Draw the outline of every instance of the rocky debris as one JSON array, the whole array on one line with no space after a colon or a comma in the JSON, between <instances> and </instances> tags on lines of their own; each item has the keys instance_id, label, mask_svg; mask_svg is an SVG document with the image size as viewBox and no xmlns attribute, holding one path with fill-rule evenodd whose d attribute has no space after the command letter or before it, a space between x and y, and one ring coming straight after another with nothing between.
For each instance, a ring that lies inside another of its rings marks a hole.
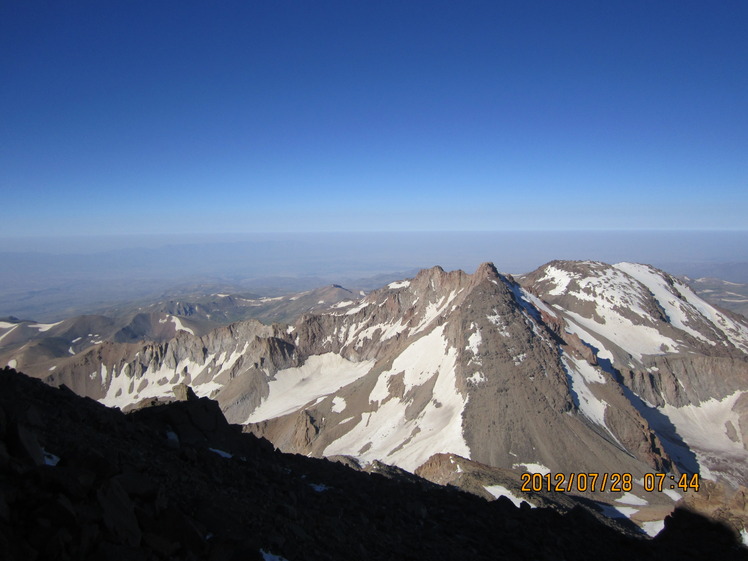
<instances>
[{"instance_id":1,"label":"rocky debris","mask_svg":"<svg viewBox=\"0 0 748 561\"><path fill-rule=\"evenodd\" d=\"M700 489L699 493L689 494L684 497L684 504L692 510L708 515L732 528L734 532L740 532L748 526L748 488L742 485L735 488L723 482L703 480Z\"/></svg>"},{"instance_id":2,"label":"rocky debris","mask_svg":"<svg viewBox=\"0 0 748 561\"><path fill-rule=\"evenodd\" d=\"M56 389L7 369L0 371L0 558L12 560L74 560L260 559L275 555L289 560L398 559L546 559L703 559L706 547L710 558L748 559L731 532L694 514L676 512L656 540L632 538L603 525L583 510L574 508L564 515L552 509L517 508L508 500L489 501L446 487L439 487L414 477L362 473L338 463L279 453L272 445L227 424L216 404L205 398L162 404L127 415L74 395L64 388Z\"/></svg>"}]
</instances>

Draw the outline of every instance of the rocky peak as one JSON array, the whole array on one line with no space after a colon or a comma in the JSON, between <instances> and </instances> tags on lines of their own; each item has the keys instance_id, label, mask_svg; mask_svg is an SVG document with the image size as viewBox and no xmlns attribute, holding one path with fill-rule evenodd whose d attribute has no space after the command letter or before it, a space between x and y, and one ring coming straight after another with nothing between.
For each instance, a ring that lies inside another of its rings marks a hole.
<instances>
[{"instance_id":1,"label":"rocky peak","mask_svg":"<svg viewBox=\"0 0 748 561\"><path fill-rule=\"evenodd\" d=\"M477 278L498 279L500 275L494 264L490 262L484 262L479 265L475 272L473 276Z\"/></svg>"}]
</instances>

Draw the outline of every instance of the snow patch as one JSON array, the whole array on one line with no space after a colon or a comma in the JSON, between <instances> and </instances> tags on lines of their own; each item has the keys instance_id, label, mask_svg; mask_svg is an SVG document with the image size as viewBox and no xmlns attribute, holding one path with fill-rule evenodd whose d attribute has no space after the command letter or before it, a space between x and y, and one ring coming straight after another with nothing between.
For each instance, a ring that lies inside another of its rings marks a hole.
<instances>
[{"instance_id":1,"label":"snow patch","mask_svg":"<svg viewBox=\"0 0 748 561\"><path fill-rule=\"evenodd\" d=\"M619 498L615 499L615 502L625 504L636 506L644 506L650 503L646 500L639 497L630 492L625 492L623 496Z\"/></svg>"},{"instance_id":2,"label":"snow patch","mask_svg":"<svg viewBox=\"0 0 748 561\"><path fill-rule=\"evenodd\" d=\"M49 452L42 448L43 458L45 465L51 466L55 466L60 462L60 457L57 456Z\"/></svg>"},{"instance_id":3,"label":"snow patch","mask_svg":"<svg viewBox=\"0 0 748 561\"><path fill-rule=\"evenodd\" d=\"M584 317L571 311L566 312L576 324L593 333L615 343L625 351L639 360L645 355L662 355L668 352L675 352L679 346L677 342L663 335L654 327L633 324L629 319L623 317L616 311L598 307L598 312L603 322Z\"/></svg>"},{"instance_id":4,"label":"snow patch","mask_svg":"<svg viewBox=\"0 0 748 561\"><path fill-rule=\"evenodd\" d=\"M538 282L542 282L549 281L553 283L554 287L551 291L548 292L549 295L558 296L565 294L568 285L575 278L569 272L559 269L552 265L548 265L544 270L545 274L542 278L538 279Z\"/></svg>"},{"instance_id":5,"label":"snow patch","mask_svg":"<svg viewBox=\"0 0 748 561\"><path fill-rule=\"evenodd\" d=\"M5 327L6 326L10 327L10 329L0 337L0 341L1 341L8 335L14 331L18 326L18 324L11 324L3 322L0 322L1 323L5 323Z\"/></svg>"},{"instance_id":6,"label":"snow patch","mask_svg":"<svg viewBox=\"0 0 748 561\"><path fill-rule=\"evenodd\" d=\"M511 336L504 321L499 314L495 313L494 315L488 315L487 318L489 322L496 326L499 330L499 332L502 336L509 337Z\"/></svg>"},{"instance_id":7,"label":"snow patch","mask_svg":"<svg viewBox=\"0 0 748 561\"><path fill-rule=\"evenodd\" d=\"M500 485L490 485L488 486L484 486L484 489L490 493L496 499L503 496L509 499L516 507L520 507L522 502L527 502L531 508L536 508L536 505L533 504L525 499L518 497L505 487Z\"/></svg>"},{"instance_id":8,"label":"snow patch","mask_svg":"<svg viewBox=\"0 0 748 561\"><path fill-rule=\"evenodd\" d=\"M689 325L689 318L703 319L711 324L737 347L748 352L748 327L727 317L695 294L688 286L674 279L672 287L661 272L648 266L631 263L619 263L614 267L625 272L646 286L652 293L669 318L671 324L700 340L716 346L717 342L709 338Z\"/></svg>"},{"instance_id":9,"label":"snow patch","mask_svg":"<svg viewBox=\"0 0 748 561\"><path fill-rule=\"evenodd\" d=\"M667 404L659 410L666 415L674 426L676 431L695 453L700 467L702 477L709 479L714 479L707 464L710 457L728 458L733 465L748 465L748 452L745 448L739 433L737 442L730 439L727 432L726 425L730 421L735 428L739 426L740 415L732 409L737 401L744 392L739 390L719 400L715 399L704 401L696 405L692 404L681 407L677 407Z\"/></svg>"},{"instance_id":10,"label":"snow patch","mask_svg":"<svg viewBox=\"0 0 748 561\"><path fill-rule=\"evenodd\" d=\"M477 356L478 352L478 347L482 341L482 337L480 331L476 329L476 330L468 339L468 345L465 349L471 351L473 355Z\"/></svg>"},{"instance_id":11,"label":"snow patch","mask_svg":"<svg viewBox=\"0 0 748 561\"><path fill-rule=\"evenodd\" d=\"M475 385L479 385L478 384L486 381L487 380L484 374L480 372L477 372L472 375L468 377L467 376L467 381Z\"/></svg>"},{"instance_id":12,"label":"snow patch","mask_svg":"<svg viewBox=\"0 0 748 561\"><path fill-rule=\"evenodd\" d=\"M355 307L347 311L346 311L345 315L352 315L357 313L366 307L370 305L370 303L366 302L362 302L362 303Z\"/></svg>"},{"instance_id":13,"label":"snow patch","mask_svg":"<svg viewBox=\"0 0 748 561\"><path fill-rule=\"evenodd\" d=\"M233 458L233 455L227 452L223 451L219 449L211 448L208 450L224 458L228 459Z\"/></svg>"},{"instance_id":14,"label":"snow patch","mask_svg":"<svg viewBox=\"0 0 748 561\"><path fill-rule=\"evenodd\" d=\"M605 383L605 379L598 370L583 360L579 360L563 352L562 362L569 376L572 396L578 409L583 415L596 424L604 428L619 445L624 448L606 424L605 419L605 411L607 407L607 402L595 396L591 388L591 384L598 384Z\"/></svg>"},{"instance_id":15,"label":"snow patch","mask_svg":"<svg viewBox=\"0 0 748 561\"><path fill-rule=\"evenodd\" d=\"M269 383L269 394L255 410L250 414L245 423L258 422L290 413L299 409L305 404L320 397L326 396L351 383L368 373L375 361L369 360L355 363L333 353L310 356L303 365L278 371Z\"/></svg>"},{"instance_id":16,"label":"snow patch","mask_svg":"<svg viewBox=\"0 0 748 561\"><path fill-rule=\"evenodd\" d=\"M414 329L412 333L415 334L419 333L429 326L430 323L445 312L451 303L457 295L457 291L453 290L450 294L445 296L437 303L429 303L425 311L424 316L418 326Z\"/></svg>"},{"instance_id":17,"label":"snow patch","mask_svg":"<svg viewBox=\"0 0 748 561\"><path fill-rule=\"evenodd\" d=\"M328 445L322 454L326 456L345 454L355 456L365 463L379 460L412 472L435 453L451 453L470 458L470 451L462 434L462 414L467 401L457 389L455 369L457 358L457 350L449 346L444 334L445 326L440 326L408 347L393 362L392 369L381 374L368 400L380 404L376 410L364 413L358 423L340 438ZM402 374L406 392L435 378L431 398L418 414L408 411L410 403L389 395L388 380L398 374Z\"/></svg>"},{"instance_id":18,"label":"snow patch","mask_svg":"<svg viewBox=\"0 0 748 561\"><path fill-rule=\"evenodd\" d=\"M262 555L263 561L288 561L287 559L281 556L273 554L264 550L265 549L261 549L260 554Z\"/></svg>"},{"instance_id":19,"label":"snow patch","mask_svg":"<svg viewBox=\"0 0 748 561\"><path fill-rule=\"evenodd\" d=\"M387 285L387 288L392 290L393 289L405 288L407 287L411 284L409 280L405 280L401 281L393 282Z\"/></svg>"},{"instance_id":20,"label":"snow patch","mask_svg":"<svg viewBox=\"0 0 748 561\"><path fill-rule=\"evenodd\" d=\"M527 472L532 474L537 473L544 475L548 474L552 471L547 467L538 463L516 463L512 466L515 470L519 467L524 468Z\"/></svg>"},{"instance_id":21,"label":"snow patch","mask_svg":"<svg viewBox=\"0 0 748 561\"><path fill-rule=\"evenodd\" d=\"M341 413L345 410L346 406L346 402L344 398L335 395L332 402L332 406L331 410L335 413Z\"/></svg>"},{"instance_id":22,"label":"snow patch","mask_svg":"<svg viewBox=\"0 0 748 561\"><path fill-rule=\"evenodd\" d=\"M641 525L642 530L651 537L655 537L664 527L664 520L657 520L653 521L643 522Z\"/></svg>"},{"instance_id":23,"label":"snow patch","mask_svg":"<svg viewBox=\"0 0 748 561\"><path fill-rule=\"evenodd\" d=\"M191 335L195 335L194 331L191 329L185 326L179 318L175 316L172 316L172 321L175 325L175 330L178 331L185 331Z\"/></svg>"},{"instance_id":24,"label":"snow patch","mask_svg":"<svg viewBox=\"0 0 748 561\"><path fill-rule=\"evenodd\" d=\"M30 327L33 327L37 329L41 332L45 332L63 322L61 320L60 322L49 324L31 324Z\"/></svg>"}]
</instances>

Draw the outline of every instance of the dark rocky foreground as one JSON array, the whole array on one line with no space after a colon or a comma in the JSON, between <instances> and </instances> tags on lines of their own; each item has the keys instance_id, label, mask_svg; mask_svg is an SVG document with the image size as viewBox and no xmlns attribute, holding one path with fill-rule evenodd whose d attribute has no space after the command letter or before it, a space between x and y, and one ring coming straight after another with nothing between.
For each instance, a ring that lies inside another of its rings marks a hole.
<instances>
[{"instance_id":1,"label":"dark rocky foreground","mask_svg":"<svg viewBox=\"0 0 748 561\"><path fill-rule=\"evenodd\" d=\"M250 560L281 557L290 561L326 559L344 560L523 559L555 560L572 559L748 559L748 554L731 531L689 511L678 510L667 520L665 530L653 540L628 536L600 523L580 507L562 515L551 509L517 508L508 500L487 501L451 488L438 486L417 478L364 473L334 462L280 453L269 443L228 424L214 400L198 399L183 387L184 400L145 408L127 415L76 395L64 388L56 389L7 368L0 372L0 560L70 559L123 560L180 559Z\"/></svg>"}]
</instances>

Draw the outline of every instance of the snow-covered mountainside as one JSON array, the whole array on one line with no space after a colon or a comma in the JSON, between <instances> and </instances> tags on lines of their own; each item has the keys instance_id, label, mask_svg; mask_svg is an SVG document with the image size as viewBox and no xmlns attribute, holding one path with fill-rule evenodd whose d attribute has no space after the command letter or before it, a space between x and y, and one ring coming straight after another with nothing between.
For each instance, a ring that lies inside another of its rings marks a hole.
<instances>
[{"instance_id":1,"label":"snow-covered mountainside","mask_svg":"<svg viewBox=\"0 0 748 561\"><path fill-rule=\"evenodd\" d=\"M711 472L743 485L748 481L748 394L748 326L742 317L715 309L700 298L686 285L664 272L645 265L622 263L612 266L600 263L552 262L525 277L522 282L564 320L564 331L578 336L593 353L594 361L618 378L629 399L659 436L668 453L682 469L709 477Z\"/></svg>"},{"instance_id":2,"label":"snow-covered mountainside","mask_svg":"<svg viewBox=\"0 0 748 561\"><path fill-rule=\"evenodd\" d=\"M199 337L181 329L170 341L146 344L102 343L56 362L45 380L123 409L145 400L171 398L174 384L189 383L197 394L217 399L230 422L246 424L246 430L267 438L284 451L320 456L350 455L362 462L380 461L414 471L439 453L502 469L555 474L603 473L632 474L631 495L607 495L606 501L621 500L616 510L646 524L663 518L662 509L681 497L677 488L655 493L643 491L644 475L652 472L693 473L739 485L748 484L748 327L744 319L715 309L693 293L686 285L663 272L644 265L556 261L516 280L486 262L473 275L437 267L422 271L414 278L392 283L361 298L348 300L301 317L291 325L242 322L219 328Z\"/></svg>"},{"instance_id":3,"label":"snow-covered mountainside","mask_svg":"<svg viewBox=\"0 0 748 561\"><path fill-rule=\"evenodd\" d=\"M151 342L168 342L181 331L200 336L206 335L220 326L251 319L256 319L266 323L294 319L303 313L329 307L341 301L360 297L335 284L304 292L277 296L260 296L248 294L214 293L200 296L195 294L195 300L166 300L147 305L132 305L110 310L107 315L87 315L71 317L54 323L41 323L10 318L0 319L0 364L6 364L41 377L56 367L62 358L81 353L104 342L126 343Z\"/></svg>"}]
</instances>

